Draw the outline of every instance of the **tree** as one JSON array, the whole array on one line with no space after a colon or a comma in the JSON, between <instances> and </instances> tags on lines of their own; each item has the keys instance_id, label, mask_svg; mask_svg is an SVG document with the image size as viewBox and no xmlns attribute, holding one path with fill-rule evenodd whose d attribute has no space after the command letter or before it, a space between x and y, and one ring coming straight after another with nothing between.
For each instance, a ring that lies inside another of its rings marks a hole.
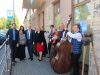
<instances>
[{"instance_id":1,"label":"tree","mask_svg":"<svg viewBox=\"0 0 100 75\"><path fill-rule=\"evenodd\" d=\"M11 28L12 23L14 23L14 18L12 19L7 19L6 29L7 27L7 29ZM17 16L18 15L15 15L15 19L16 27L19 28L20 24L20 22Z\"/></svg>"},{"instance_id":2,"label":"tree","mask_svg":"<svg viewBox=\"0 0 100 75\"><path fill-rule=\"evenodd\" d=\"M0 17L0 29L6 29L6 18L2 17L1 19Z\"/></svg>"},{"instance_id":3,"label":"tree","mask_svg":"<svg viewBox=\"0 0 100 75\"><path fill-rule=\"evenodd\" d=\"M13 20L14 19L6 19L5 17L1 17L0 20L0 29L6 29L7 27L7 29L11 28L12 23L14 23ZM15 14L15 19L16 27L19 28L20 24L20 22L17 16Z\"/></svg>"},{"instance_id":4,"label":"tree","mask_svg":"<svg viewBox=\"0 0 100 75\"><path fill-rule=\"evenodd\" d=\"M7 29L11 28L12 20L7 19L6 29L7 27Z\"/></svg>"},{"instance_id":5,"label":"tree","mask_svg":"<svg viewBox=\"0 0 100 75\"><path fill-rule=\"evenodd\" d=\"M20 26L20 22L18 17L16 16L18 15L15 15L15 19L16 27L19 28Z\"/></svg>"}]
</instances>

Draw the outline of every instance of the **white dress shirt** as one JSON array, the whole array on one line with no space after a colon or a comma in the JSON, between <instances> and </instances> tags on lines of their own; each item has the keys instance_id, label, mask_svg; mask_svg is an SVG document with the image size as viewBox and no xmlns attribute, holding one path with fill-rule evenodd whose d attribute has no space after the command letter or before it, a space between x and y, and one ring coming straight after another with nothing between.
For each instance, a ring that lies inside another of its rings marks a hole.
<instances>
[{"instance_id":1,"label":"white dress shirt","mask_svg":"<svg viewBox=\"0 0 100 75\"><path fill-rule=\"evenodd\" d=\"M64 31L62 37L61 36L61 41L65 41L65 39L66 41L65 36L67 37L68 36L64 33L67 31Z\"/></svg>"},{"instance_id":2,"label":"white dress shirt","mask_svg":"<svg viewBox=\"0 0 100 75\"><path fill-rule=\"evenodd\" d=\"M67 36L68 35L72 40L72 38L75 39L80 42L82 39L82 34L78 32L74 33L69 32L65 35ZM70 42L72 41L70 40L69 40Z\"/></svg>"}]
</instances>

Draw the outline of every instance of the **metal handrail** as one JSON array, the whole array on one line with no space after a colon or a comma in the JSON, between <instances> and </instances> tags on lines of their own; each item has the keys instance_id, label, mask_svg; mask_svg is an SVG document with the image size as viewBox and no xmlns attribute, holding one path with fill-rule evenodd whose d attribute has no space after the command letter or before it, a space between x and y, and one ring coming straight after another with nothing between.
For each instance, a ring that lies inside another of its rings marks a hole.
<instances>
[{"instance_id":1,"label":"metal handrail","mask_svg":"<svg viewBox=\"0 0 100 75\"><path fill-rule=\"evenodd\" d=\"M6 44L8 40L8 37L5 42L0 46L0 51L3 51L3 49L1 48L5 47L4 50L4 52L0 61L0 65L4 64L3 65L1 68L1 72L0 75L2 75L6 73L8 75L8 70L9 72L8 65L8 58L9 60L8 56L9 58L10 52L8 55L7 49L8 51L7 46ZM10 65L10 67L11 67L11 66Z\"/></svg>"},{"instance_id":2,"label":"metal handrail","mask_svg":"<svg viewBox=\"0 0 100 75\"><path fill-rule=\"evenodd\" d=\"M0 46L0 50L1 52L1 48L5 45L8 40L8 37L5 42L4 40L4 43Z\"/></svg>"},{"instance_id":3,"label":"metal handrail","mask_svg":"<svg viewBox=\"0 0 100 75\"><path fill-rule=\"evenodd\" d=\"M7 38L6 40L0 47L0 51L1 51L3 47L6 43L8 40ZM1 58L0 64L1 64L4 58L5 54L4 53L2 60Z\"/></svg>"}]
</instances>

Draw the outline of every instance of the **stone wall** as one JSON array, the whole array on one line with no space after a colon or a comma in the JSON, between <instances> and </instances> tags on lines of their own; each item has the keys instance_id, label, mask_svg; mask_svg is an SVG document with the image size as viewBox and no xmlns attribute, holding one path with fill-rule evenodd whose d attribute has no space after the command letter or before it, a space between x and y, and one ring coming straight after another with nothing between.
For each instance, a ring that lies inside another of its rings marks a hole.
<instances>
[{"instance_id":1,"label":"stone wall","mask_svg":"<svg viewBox=\"0 0 100 75\"><path fill-rule=\"evenodd\" d=\"M71 13L72 15L72 0L60 0L60 10L61 20L64 25L68 24L67 23L68 17ZM72 25L69 25L69 29L71 26Z\"/></svg>"},{"instance_id":2,"label":"stone wall","mask_svg":"<svg viewBox=\"0 0 100 75\"><path fill-rule=\"evenodd\" d=\"M99 75L100 75L100 47L99 49L100 45L100 0L91 0L92 10L93 10L92 13L92 18L91 16L92 20L91 23L92 21L91 25L92 24L91 26L93 34L94 46L96 57L96 61L98 65L99 71ZM92 51L92 47L91 46L90 55L89 68L89 75L97 75L96 66L95 62L94 61L93 53L95 52Z\"/></svg>"},{"instance_id":3,"label":"stone wall","mask_svg":"<svg viewBox=\"0 0 100 75\"><path fill-rule=\"evenodd\" d=\"M60 10L61 22L65 24L65 26L68 18L68 15L71 14L72 9L71 5L72 7L71 2L71 0L46 0L43 6L39 9L33 13L33 17L32 22L33 20L33 25L43 27L44 24L44 29L46 30L50 30L50 25L54 25L54 7L55 3L52 2L56 2L59 1L60 3Z\"/></svg>"}]
</instances>

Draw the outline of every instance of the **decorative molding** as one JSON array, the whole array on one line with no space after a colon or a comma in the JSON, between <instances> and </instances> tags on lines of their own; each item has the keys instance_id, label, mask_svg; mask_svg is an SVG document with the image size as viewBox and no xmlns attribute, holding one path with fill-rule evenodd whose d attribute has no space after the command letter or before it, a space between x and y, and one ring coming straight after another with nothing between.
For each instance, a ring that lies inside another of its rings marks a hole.
<instances>
[{"instance_id":1,"label":"decorative molding","mask_svg":"<svg viewBox=\"0 0 100 75\"><path fill-rule=\"evenodd\" d=\"M92 1L89 0L85 0L87 1L83 1L77 4L74 4L74 1L72 6L74 7L72 8L74 8L82 5L88 3Z\"/></svg>"},{"instance_id":2,"label":"decorative molding","mask_svg":"<svg viewBox=\"0 0 100 75\"><path fill-rule=\"evenodd\" d=\"M59 0L52 0L51 3L53 4L55 4L61 1Z\"/></svg>"}]
</instances>

